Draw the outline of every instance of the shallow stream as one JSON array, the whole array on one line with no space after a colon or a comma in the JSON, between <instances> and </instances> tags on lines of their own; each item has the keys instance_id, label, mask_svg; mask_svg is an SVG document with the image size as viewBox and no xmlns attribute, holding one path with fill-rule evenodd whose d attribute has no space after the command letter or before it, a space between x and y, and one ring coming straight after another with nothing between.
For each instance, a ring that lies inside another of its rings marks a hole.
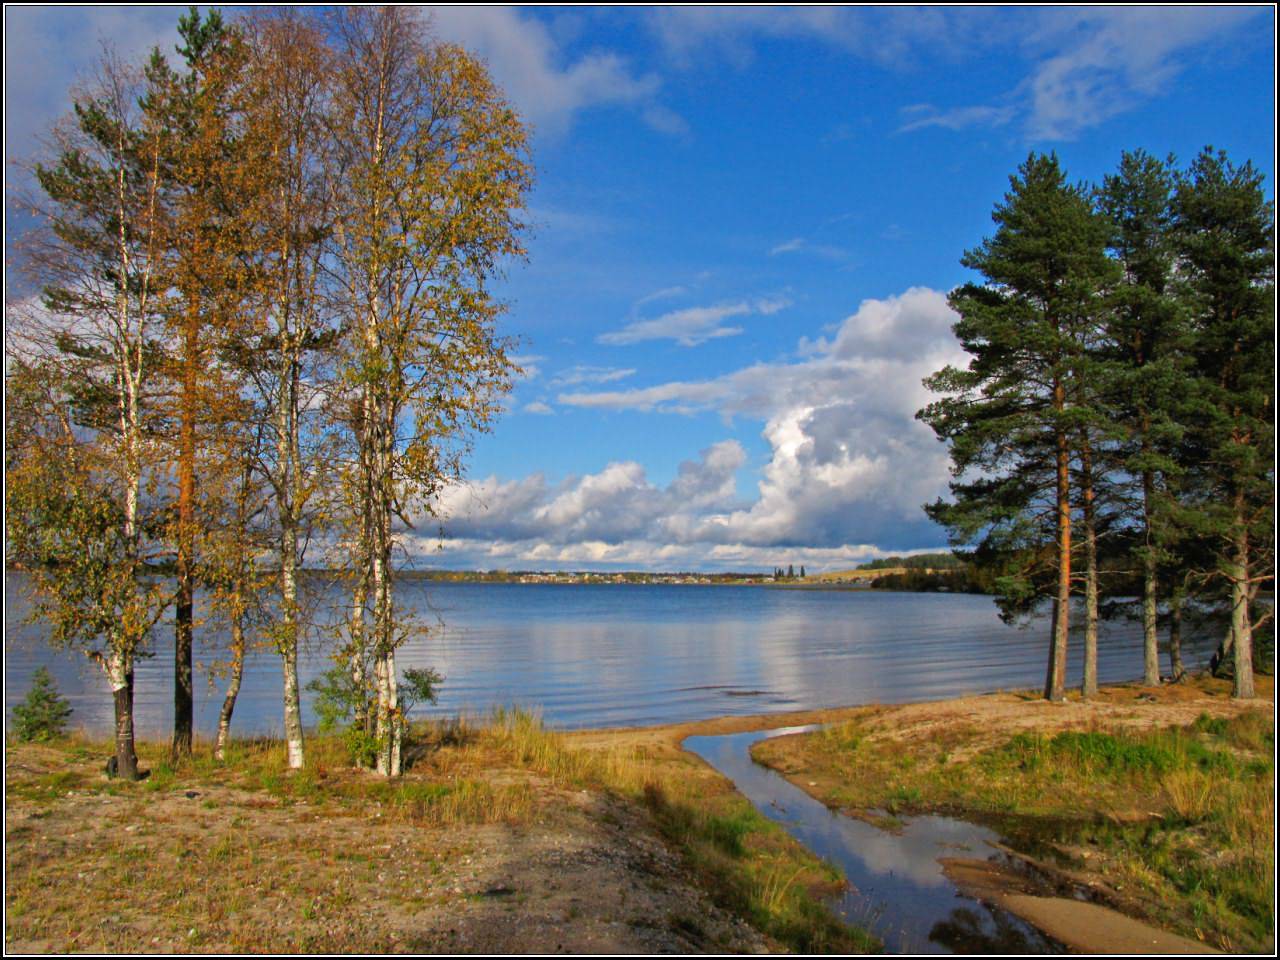
<instances>
[{"instance_id":1,"label":"shallow stream","mask_svg":"<svg viewBox=\"0 0 1280 960\"><path fill-rule=\"evenodd\" d=\"M751 745L766 738L808 731L814 727L792 727L732 735L688 737L683 745L730 779L763 815L783 826L801 844L842 869L850 885L831 905L842 918L879 936L890 953L1062 953L1066 948L1009 912L966 895L945 875L938 858L951 857L982 859L1003 857L993 845L1000 837L989 828L950 818L926 815L903 821L902 829L895 833L833 811L773 771L752 761Z\"/></svg>"}]
</instances>

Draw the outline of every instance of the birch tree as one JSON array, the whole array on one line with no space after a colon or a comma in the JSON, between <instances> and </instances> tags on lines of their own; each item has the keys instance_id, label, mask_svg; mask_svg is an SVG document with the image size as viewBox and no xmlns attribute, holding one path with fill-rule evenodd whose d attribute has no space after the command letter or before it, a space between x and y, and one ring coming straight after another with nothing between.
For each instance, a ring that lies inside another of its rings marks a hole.
<instances>
[{"instance_id":1,"label":"birch tree","mask_svg":"<svg viewBox=\"0 0 1280 960\"><path fill-rule=\"evenodd\" d=\"M377 770L390 777L401 773L404 711L400 702L395 653L411 626L396 611L394 553L417 517L430 514L434 495L460 471L473 432L487 428L514 367L494 327L501 308L488 287L504 258L523 255L521 211L531 180L526 131L479 61L457 47L432 42L420 20L404 8L346 8L332 20L338 43L332 127L341 210L335 221L334 253L346 334L349 429L355 454L348 473L356 515L350 521L357 588L351 620L351 655L355 664L371 663L376 699Z\"/></svg>"},{"instance_id":2,"label":"birch tree","mask_svg":"<svg viewBox=\"0 0 1280 960\"><path fill-rule=\"evenodd\" d=\"M264 445L258 464L268 489L275 532L274 554L279 605L268 635L282 663L284 728L289 766L303 767L304 749L297 657L305 625L299 583L315 500L326 484L326 434L320 422L335 333L327 318L321 256L331 214L330 187L326 179L326 119L329 54L318 27L291 9L256 12L244 22L247 53L247 104L243 144L256 175L244 177L242 198L252 273L247 296L249 317L235 348L236 365L247 379L260 411Z\"/></svg>"},{"instance_id":3,"label":"birch tree","mask_svg":"<svg viewBox=\"0 0 1280 960\"><path fill-rule=\"evenodd\" d=\"M133 733L134 662L145 653L148 633L172 600L171 589L155 575L155 563L164 559L168 515L163 508L158 429L165 253L169 242L159 202L165 131L147 122L135 109L141 78L106 51L92 89L76 98L73 117L54 132L53 160L34 169L42 197L30 200L45 226L25 241L23 265L42 286L42 306L9 312L6 345L6 515L10 548L27 563L37 590L36 613L50 624L53 644L80 648L101 668L114 694L116 772L127 779L138 776Z\"/></svg>"}]
</instances>

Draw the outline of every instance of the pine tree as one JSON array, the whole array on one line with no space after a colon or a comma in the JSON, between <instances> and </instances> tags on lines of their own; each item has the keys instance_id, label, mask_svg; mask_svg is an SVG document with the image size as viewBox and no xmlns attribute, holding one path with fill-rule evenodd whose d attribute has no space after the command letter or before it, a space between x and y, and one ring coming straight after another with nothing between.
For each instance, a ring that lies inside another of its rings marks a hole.
<instances>
[{"instance_id":1,"label":"pine tree","mask_svg":"<svg viewBox=\"0 0 1280 960\"><path fill-rule=\"evenodd\" d=\"M73 711L69 703L59 695L51 675L43 665L32 674L32 686L24 700L13 708L13 731L20 741L40 741L53 739L61 736Z\"/></svg>"},{"instance_id":2,"label":"pine tree","mask_svg":"<svg viewBox=\"0 0 1280 960\"><path fill-rule=\"evenodd\" d=\"M1071 578L1073 505L1071 482L1073 451L1082 425L1095 419L1079 391L1082 358L1100 323L1100 296L1115 274L1105 253L1106 227L1094 214L1085 189L1068 185L1056 157L1032 154L1010 179L1011 189L992 213L997 232L963 256L962 264L983 274L984 284L966 284L952 293L949 303L961 315L953 330L972 359L967 369L945 368L924 381L927 387L946 396L918 413L952 449L952 502L939 501L926 508L931 517L949 527L954 545L977 543L980 551L1009 560L1020 557L1021 570L998 580L1007 612L1028 607L1044 590L1043 574L1053 572L1053 629L1045 689L1047 700L1064 698Z\"/></svg>"},{"instance_id":3,"label":"pine tree","mask_svg":"<svg viewBox=\"0 0 1280 960\"><path fill-rule=\"evenodd\" d=\"M1117 173L1105 177L1095 199L1111 230L1109 247L1123 274L1112 292L1107 327L1112 362L1107 373L1111 382L1103 387L1117 423L1124 426L1127 436L1116 448L1115 466L1132 481L1134 512L1140 517L1137 556L1142 572L1141 612L1144 638L1144 684L1159 684L1158 635L1159 566L1177 538L1175 487L1179 471L1174 454L1182 432L1177 411L1186 382L1186 317L1174 295L1173 188L1175 176L1171 161L1161 161L1141 151L1123 154Z\"/></svg>"},{"instance_id":4,"label":"pine tree","mask_svg":"<svg viewBox=\"0 0 1280 960\"><path fill-rule=\"evenodd\" d=\"M1182 466L1188 473L1194 526L1208 541L1216 561L1213 574L1225 581L1229 593L1230 623L1229 637L1234 659L1234 697L1254 697L1252 602L1261 586L1274 580L1274 377L1275 373L1274 212L1263 191L1263 176L1248 163L1236 168L1223 153L1206 148L1178 181L1174 200L1180 295L1191 315L1195 377L1188 383L1186 415L1190 425Z\"/></svg>"},{"instance_id":5,"label":"pine tree","mask_svg":"<svg viewBox=\"0 0 1280 960\"><path fill-rule=\"evenodd\" d=\"M245 223L240 208L259 167L240 137L247 92L244 79L245 47L238 32L225 23L217 9L204 16L194 7L178 21L184 70L175 70L157 48L146 65L147 90L141 104L145 120L160 136L161 209L168 222L167 275L175 296L169 312L168 368L173 391L171 418L176 428L170 439L177 480L177 503L173 753L175 757L191 753L194 718L193 641L195 591L199 574L199 543L208 526L200 485L200 472L217 450L208 441L219 434L223 424L243 418L241 389L228 381L227 365L217 362L218 354L241 317L247 274Z\"/></svg>"}]
</instances>

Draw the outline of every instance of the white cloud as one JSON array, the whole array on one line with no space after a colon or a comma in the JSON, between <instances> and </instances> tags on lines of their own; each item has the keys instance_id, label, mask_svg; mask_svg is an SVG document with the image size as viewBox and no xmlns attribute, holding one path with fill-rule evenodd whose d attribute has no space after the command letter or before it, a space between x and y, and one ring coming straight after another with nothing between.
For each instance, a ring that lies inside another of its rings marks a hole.
<instances>
[{"instance_id":1,"label":"white cloud","mask_svg":"<svg viewBox=\"0 0 1280 960\"><path fill-rule=\"evenodd\" d=\"M947 363L963 364L965 357L950 331L955 318L942 292L914 287L901 295L865 301L830 334L801 341L807 352L793 361L756 364L710 380L670 382L627 390L561 393L557 402L571 407L676 413L705 411L760 420L769 452L751 499L739 495L738 476L748 463L745 449L733 439L715 444L682 465L670 485L653 485L637 461L617 461L594 473L550 485L541 474L510 482L491 477L474 486L451 488L442 504L448 534L470 545L489 540L506 565L602 563L648 567L662 566L770 568L786 550L813 567L845 565L876 554L940 546L945 537L926 519L920 506L944 492L948 475L946 449L913 415L931 399L920 381Z\"/></svg>"},{"instance_id":2,"label":"white cloud","mask_svg":"<svg viewBox=\"0 0 1280 960\"><path fill-rule=\"evenodd\" d=\"M6 6L4 13L5 35L5 119L6 161L24 160L38 153L38 142L56 120L71 109L70 90L74 84L91 76L100 55L102 41L112 46L125 63L133 62L156 47L173 60L177 20L185 11L185 7L108 7Z\"/></svg>"},{"instance_id":3,"label":"white cloud","mask_svg":"<svg viewBox=\"0 0 1280 960\"><path fill-rule=\"evenodd\" d=\"M639 539L610 542L596 540L565 544L539 540L505 541L465 538L432 539L418 538L418 549L423 553L441 556L440 563L452 567L490 569L565 570L610 568L622 570L727 570L747 572L768 572L780 564L804 565L810 575L829 570L847 569L884 555L884 550L873 544L848 545L835 548L802 548L752 547L740 545L687 545Z\"/></svg>"},{"instance_id":4,"label":"white cloud","mask_svg":"<svg viewBox=\"0 0 1280 960\"><path fill-rule=\"evenodd\" d=\"M1059 34L1065 38L1053 53L1039 62L1022 89L1029 102L1028 134L1034 139L1071 139L1083 130L1133 109L1141 103L1164 92L1197 48L1202 50L1222 40L1259 12L1255 9L1160 8L1120 8L1074 11L1046 32L1046 41L1051 45Z\"/></svg>"},{"instance_id":5,"label":"white cloud","mask_svg":"<svg viewBox=\"0 0 1280 960\"><path fill-rule=\"evenodd\" d=\"M619 106L636 109L647 124L663 133L683 133L683 119L656 101L661 82L655 73L638 73L626 59L611 51L595 51L567 61L547 26L535 17L512 7L449 6L427 8L438 37L459 43L484 57L496 79L523 116L540 130L556 136L568 131L576 114L592 107Z\"/></svg>"},{"instance_id":6,"label":"white cloud","mask_svg":"<svg viewBox=\"0 0 1280 960\"><path fill-rule=\"evenodd\" d=\"M941 110L931 105L915 105L904 109L905 114L914 115L914 119L908 120L898 128L898 132L909 132L930 127L940 127L952 130L958 130L970 127L999 127L1007 124L1015 118L1017 111L1013 106L994 107L990 106L959 107L946 110Z\"/></svg>"},{"instance_id":7,"label":"white cloud","mask_svg":"<svg viewBox=\"0 0 1280 960\"><path fill-rule=\"evenodd\" d=\"M1072 140L1085 130L1138 108L1141 104L1166 92L1190 58L1208 56L1217 44L1225 43L1260 12L1256 8L1150 7L1099 7L1039 10L1020 41L1022 52L1033 60L1028 74L994 103L943 107L921 103L903 109L904 121L897 132L908 132L933 127L959 130L974 127L998 128L1017 122L1028 140Z\"/></svg>"},{"instance_id":8,"label":"white cloud","mask_svg":"<svg viewBox=\"0 0 1280 960\"><path fill-rule=\"evenodd\" d=\"M1028 8L890 8L808 7L784 8L673 7L659 10L649 22L673 64L690 69L704 68L710 57L718 56L741 68L752 62L763 42L790 40L819 43L893 71L910 71L939 60L960 65L983 56L1027 61L1023 79L988 103L926 104L905 108L899 133L939 127L954 130L1016 126L1031 140L1066 140L1165 93L1190 58L1210 56L1219 45L1239 39L1247 25L1254 22L1260 35L1272 35L1273 25L1256 24L1268 11L1262 6L1096 6L1088 7ZM957 82L954 89L967 89L969 84Z\"/></svg>"},{"instance_id":9,"label":"white cloud","mask_svg":"<svg viewBox=\"0 0 1280 960\"><path fill-rule=\"evenodd\" d=\"M550 415L554 414L553 408L545 402L539 401L533 401L524 405L522 412L539 415Z\"/></svg>"},{"instance_id":10,"label":"white cloud","mask_svg":"<svg viewBox=\"0 0 1280 960\"><path fill-rule=\"evenodd\" d=\"M522 369L522 379L533 380L541 375L541 363L545 361L545 356L529 354L527 355L511 355L510 360Z\"/></svg>"},{"instance_id":11,"label":"white cloud","mask_svg":"<svg viewBox=\"0 0 1280 960\"><path fill-rule=\"evenodd\" d=\"M923 7L867 9L844 7L721 7L689 6L661 8L649 21L670 58L681 67L702 67L708 54L717 54L739 67L752 63L759 40L816 41L888 67L911 66L924 50L950 57L970 46L989 42L991 17L980 12L966 18L949 16L945 12Z\"/></svg>"},{"instance_id":12,"label":"white cloud","mask_svg":"<svg viewBox=\"0 0 1280 960\"><path fill-rule=\"evenodd\" d=\"M742 301L674 310L653 319L633 321L622 329L597 336L597 342L608 345L628 345L650 340L669 339L689 348L714 339L737 335L743 332L743 327L723 325L722 321L735 317L754 315L771 315L791 305L785 298L762 298L752 301Z\"/></svg>"},{"instance_id":13,"label":"white cloud","mask_svg":"<svg viewBox=\"0 0 1280 960\"><path fill-rule=\"evenodd\" d=\"M665 287L644 296L637 300L635 304L637 308L651 302L680 296L688 293L688 288L683 285L674 285L676 286Z\"/></svg>"},{"instance_id":14,"label":"white cloud","mask_svg":"<svg viewBox=\"0 0 1280 960\"><path fill-rule=\"evenodd\" d=\"M596 384L613 382L633 376L637 371L633 368L620 368L585 365L577 365L561 371L554 376L550 382L552 386L573 386L585 384Z\"/></svg>"},{"instance_id":15,"label":"white cloud","mask_svg":"<svg viewBox=\"0 0 1280 960\"><path fill-rule=\"evenodd\" d=\"M836 261L847 260L850 256L849 251L836 245L816 243L804 238L797 237L775 246L769 250L769 256L775 256L789 254L806 254L824 259Z\"/></svg>"},{"instance_id":16,"label":"white cloud","mask_svg":"<svg viewBox=\"0 0 1280 960\"><path fill-rule=\"evenodd\" d=\"M705 449L697 460L682 463L674 480L664 488L649 483L643 465L633 461L612 462L598 473L569 478L553 487L539 474L508 483L491 476L480 483L450 487L441 498L440 509L449 519L449 536L500 541L535 541L565 545L594 541L615 543L630 539L661 541L686 541L688 532L697 527L701 511L733 501L736 474L746 461L745 451L735 440L726 440Z\"/></svg>"}]
</instances>

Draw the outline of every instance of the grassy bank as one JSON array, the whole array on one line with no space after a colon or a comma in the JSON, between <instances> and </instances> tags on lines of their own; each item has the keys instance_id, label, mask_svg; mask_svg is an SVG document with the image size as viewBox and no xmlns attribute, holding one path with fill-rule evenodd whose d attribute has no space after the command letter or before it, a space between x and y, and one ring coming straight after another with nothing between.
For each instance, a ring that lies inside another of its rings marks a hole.
<instances>
[{"instance_id":1,"label":"grassy bank","mask_svg":"<svg viewBox=\"0 0 1280 960\"><path fill-rule=\"evenodd\" d=\"M770 740L757 745L755 755L828 803L894 828L896 817L925 812L948 813L992 823L1019 849L1096 890L1119 909L1227 950L1266 951L1274 946L1274 725L1272 704L1232 705L1216 681L1202 680L1193 687L1153 696L1137 687L1111 688L1097 704L1051 705L1005 696L1001 718L987 715L980 704L930 717L927 708L874 708L809 735Z\"/></svg>"},{"instance_id":2,"label":"grassy bank","mask_svg":"<svg viewBox=\"0 0 1280 960\"><path fill-rule=\"evenodd\" d=\"M282 744L268 741L237 742L223 764L202 744L191 759L174 769L158 744L140 744L140 763L151 775L139 784L107 780L102 771L107 744L74 738L38 745L7 745L6 946L39 950L301 952L473 951L674 952L773 949L854 951L875 945L860 932L839 923L820 902L839 883L838 876L759 814L714 771L665 740L658 748L620 736L570 737L548 731L529 713L498 712L482 724L442 723L422 727L409 774L394 782L349 767L337 739L311 738L306 769L288 771Z\"/></svg>"}]
</instances>

